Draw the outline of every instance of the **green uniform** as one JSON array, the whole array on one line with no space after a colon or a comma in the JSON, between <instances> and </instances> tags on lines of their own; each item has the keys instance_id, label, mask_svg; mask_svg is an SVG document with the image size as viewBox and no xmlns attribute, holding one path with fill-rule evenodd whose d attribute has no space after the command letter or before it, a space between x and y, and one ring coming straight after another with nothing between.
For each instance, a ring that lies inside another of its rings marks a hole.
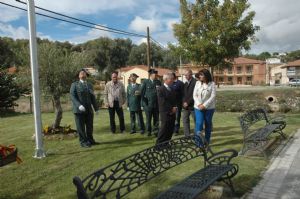
<instances>
[{"instance_id":1,"label":"green uniform","mask_svg":"<svg viewBox=\"0 0 300 199\"><path fill-rule=\"evenodd\" d=\"M141 106L141 85L139 84L134 84L136 85L130 84L129 84L127 88L127 104L130 112L131 126L131 133L135 133L136 131L136 124L135 126L136 116L137 118L139 127L142 134L144 133L145 127L142 113Z\"/></svg>"},{"instance_id":2,"label":"green uniform","mask_svg":"<svg viewBox=\"0 0 300 199\"><path fill-rule=\"evenodd\" d=\"M93 134L93 107L95 111L96 111L100 110L96 102L96 99L94 94L93 87L90 83L82 83L81 81L77 81L71 84L70 93L73 106L73 112L75 116L75 121L79 138L80 144L94 143ZM85 109L85 111L83 111L79 110L79 106L81 106L82 105Z\"/></svg>"},{"instance_id":3,"label":"green uniform","mask_svg":"<svg viewBox=\"0 0 300 199\"><path fill-rule=\"evenodd\" d=\"M148 135L151 135L152 131L151 121L153 117L153 126L154 126L153 130L156 135L158 133L159 121L159 114L157 96L157 88L161 86L161 82L160 81L156 79L152 81L153 80L148 79L143 82L141 90L142 104L143 105L146 116L146 128L148 132Z\"/></svg>"}]
</instances>

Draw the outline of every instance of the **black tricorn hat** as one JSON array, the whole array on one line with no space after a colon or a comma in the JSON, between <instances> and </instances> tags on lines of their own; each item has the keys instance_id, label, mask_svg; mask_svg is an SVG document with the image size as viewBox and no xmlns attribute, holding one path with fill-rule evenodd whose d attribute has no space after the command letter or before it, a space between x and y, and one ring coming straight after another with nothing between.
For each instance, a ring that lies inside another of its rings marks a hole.
<instances>
[{"instance_id":1,"label":"black tricorn hat","mask_svg":"<svg viewBox=\"0 0 300 199\"><path fill-rule=\"evenodd\" d=\"M148 70L148 73L151 74L157 74L158 72L158 71L152 68L153 69Z\"/></svg>"},{"instance_id":2,"label":"black tricorn hat","mask_svg":"<svg viewBox=\"0 0 300 199\"><path fill-rule=\"evenodd\" d=\"M80 72L83 71L85 72L87 76L90 76L89 72L84 68L80 69L76 74L77 79L78 77Z\"/></svg>"}]
</instances>

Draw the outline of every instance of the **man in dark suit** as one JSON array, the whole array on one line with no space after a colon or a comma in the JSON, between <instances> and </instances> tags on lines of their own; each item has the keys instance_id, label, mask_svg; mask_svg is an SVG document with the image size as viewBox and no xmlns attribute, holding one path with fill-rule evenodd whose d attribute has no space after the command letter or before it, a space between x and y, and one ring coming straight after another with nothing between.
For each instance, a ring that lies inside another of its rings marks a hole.
<instances>
[{"instance_id":1,"label":"man in dark suit","mask_svg":"<svg viewBox=\"0 0 300 199\"><path fill-rule=\"evenodd\" d=\"M174 131L175 135L179 135L180 124L181 114L183 102L182 99L183 101L184 84L182 81L178 80L175 72L173 72L174 81L172 85L172 89L175 91L176 97L176 104L177 108L175 124Z\"/></svg>"},{"instance_id":2,"label":"man in dark suit","mask_svg":"<svg viewBox=\"0 0 300 199\"><path fill-rule=\"evenodd\" d=\"M157 139L156 143L159 144L166 141L170 140L172 137L173 132L175 123L177 107L176 106L176 96L175 92L172 88L173 81L173 75L172 73L168 73L163 76L164 83L165 84L158 88L158 100L159 108L160 120L160 124L161 124L159 133Z\"/></svg>"},{"instance_id":3,"label":"man in dark suit","mask_svg":"<svg viewBox=\"0 0 300 199\"><path fill-rule=\"evenodd\" d=\"M136 83L136 80L139 76L134 73L133 72L130 76L130 83L127 87L127 102L128 108L130 112L131 128L131 134L136 133L136 118L137 116L138 124L138 125L140 129L140 133L144 135L145 127L142 113L141 106L141 94L140 90L141 88L140 84Z\"/></svg>"},{"instance_id":4,"label":"man in dark suit","mask_svg":"<svg viewBox=\"0 0 300 199\"><path fill-rule=\"evenodd\" d=\"M159 125L159 114L157 98L157 88L161 86L161 82L157 79L157 73L159 72L154 69L151 69L147 72L149 72L150 78L144 81L141 88L142 105L143 105L146 116L146 128L148 132L148 136L151 136L151 134L153 132L157 137ZM151 121L153 117L153 123L154 127L152 131L152 128Z\"/></svg>"},{"instance_id":5,"label":"man in dark suit","mask_svg":"<svg viewBox=\"0 0 300 199\"><path fill-rule=\"evenodd\" d=\"M98 113L99 107L98 107L94 93L92 84L88 83L86 80L87 76L87 72L83 69L78 73L79 81L73 82L70 89L70 93L73 106L73 112L75 116L75 121L81 147L91 147L91 145L97 144L93 137L93 107L97 115Z\"/></svg>"},{"instance_id":6,"label":"man in dark suit","mask_svg":"<svg viewBox=\"0 0 300 199\"><path fill-rule=\"evenodd\" d=\"M197 79L193 78L193 72L190 70L186 70L185 73L185 77L187 81L184 85L183 104L183 124L184 132L185 136L189 136L191 131L190 130L190 116L191 114L195 122L194 107L193 93L196 82L196 80Z\"/></svg>"}]
</instances>

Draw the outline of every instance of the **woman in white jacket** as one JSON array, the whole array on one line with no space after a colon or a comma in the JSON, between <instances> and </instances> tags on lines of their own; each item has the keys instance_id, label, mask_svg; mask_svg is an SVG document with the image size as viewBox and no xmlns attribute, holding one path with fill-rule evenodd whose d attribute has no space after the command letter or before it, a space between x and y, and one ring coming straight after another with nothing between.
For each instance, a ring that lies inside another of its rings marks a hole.
<instances>
[{"instance_id":1,"label":"woman in white jacket","mask_svg":"<svg viewBox=\"0 0 300 199\"><path fill-rule=\"evenodd\" d=\"M216 87L214 82L213 82L211 73L207 69L203 69L199 71L199 81L196 83L193 94L195 113L195 131L196 135L198 135L202 132L203 128L203 123L205 126L205 138L208 143L210 143L210 139L212 130L212 120L215 109Z\"/></svg>"}]
</instances>

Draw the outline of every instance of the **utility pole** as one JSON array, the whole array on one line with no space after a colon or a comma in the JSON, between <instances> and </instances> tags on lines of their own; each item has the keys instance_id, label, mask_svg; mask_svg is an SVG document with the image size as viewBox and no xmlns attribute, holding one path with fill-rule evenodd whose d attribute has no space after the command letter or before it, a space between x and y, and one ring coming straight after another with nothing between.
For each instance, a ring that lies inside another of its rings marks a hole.
<instances>
[{"instance_id":1,"label":"utility pole","mask_svg":"<svg viewBox=\"0 0 300 199\"><path fill-rule=\"evenodd\" d=\"M147 62L148 70L152 69L151 68L150 63L150 38L149 27L147 27Z\"/></svg>"},{"instance_id":2,"label":"utility pole","mask_svg":"<svg viewBox=\"0 0 300 199\"><path fill-rule=\"evenodd\" d=\"M31 74L32 80L32 88L33 102L34 112L35 132L35 136L36 146L35 153L33 157L36 158L40 159L45 157L45 155L43 147L42 126L41 117L40 95L39 80L38 69L37 50L36 29L35 11L35 7L34 0L27 0L27 5L29 33L30 51Z\"/></svg>"}]
</instances>

